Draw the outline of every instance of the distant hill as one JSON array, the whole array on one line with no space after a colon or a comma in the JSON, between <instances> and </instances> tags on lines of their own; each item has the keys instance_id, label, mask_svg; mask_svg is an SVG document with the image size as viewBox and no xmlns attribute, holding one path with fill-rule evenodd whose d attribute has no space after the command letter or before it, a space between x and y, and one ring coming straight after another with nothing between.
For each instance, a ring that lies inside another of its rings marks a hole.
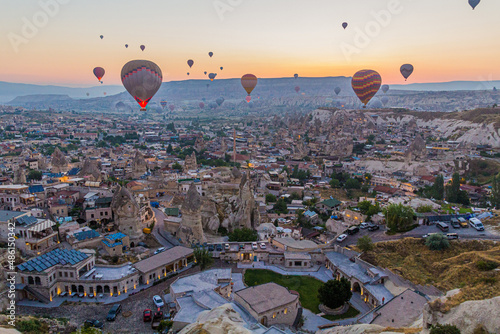
<instances>
[{"instance_id":1,"label":"distant hill","mask_svg":"<svg viewBox=\"0 0 500 334\"><path fill-rule=\"evenodd\" d=\"M402 85L390 85L390 88L394 90L429 91L452 91L465 90L469 91L480 90L493 90L495 87L500 90L500 81L451 81L453 82L430 83L413 83Z\"/></svg>"}]
</instances>

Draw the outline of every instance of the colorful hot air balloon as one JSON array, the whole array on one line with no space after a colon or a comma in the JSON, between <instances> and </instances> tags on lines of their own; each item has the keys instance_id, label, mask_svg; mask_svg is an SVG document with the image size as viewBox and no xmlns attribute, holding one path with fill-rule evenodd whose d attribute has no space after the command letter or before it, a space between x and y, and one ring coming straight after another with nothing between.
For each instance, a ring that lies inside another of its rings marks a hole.
<instances>
[{"instance_id":1,"label":"colorful hot air balloon","mask_svg":"<svg viewBox=\"0 0 500 334\"><path fill-rule=\"evenodd\" d=\"M103 39L105 37L102 35L100 35L100 39Z\"/></svg>"},{"instance_id":2,"label":"colorful hot air balloon","mask_svg":"<svg viewBox=\"0 0 500 334\"><path fill-rule=\"evenodd\" d=\"M148 103L158 90L160 88L162 81L162 73L160 68L153 62L146 60L132 60L125 64L122 69L121 74L122 83L131 96L136 100L141 107L141 111L145 111Z\"/></svg>"},{"instance_id":3,"label":"colorful hot air balloon","mask_svg":"<svg viewBox=\"0 0 500 334\"><path fill-rule=\"evenodd\" d=\"M209 52L208 54L211 58L213 56L213 52Z\"/></svg>"},{"instance_id":4,"label":"colorful hot air balloon","mask_svg":"<svg viewBox=\"0 0 500 334\"><path fill-rule=\"evenodd\" d=\"M351 84L354 91L360 100L365 106L373 98L380 88L381 84L381 76L376 71L370 70L360 70L353 76Z\"/></svg>"},{"instance_id":5,"label":"colorful hot air balloon","mask_svg":"<svg viewBox=\"0 0 500 334\"><path fill-rule=\"evenodd\" d=\"M388 96L382 96L380 100L384 106L388 103L389 99Z\"/></svg>"},{"instance_id":6,"label":"colorful hot air balloon","mask_svg":"<svg viewBox=\"0 0 500 334\"><path fill-rule=\"evenodd\" d=\"M105 70L101 67L95 67L93 70L94 75L95 75L98 80L98 81L102 83L101 80L105 73Z\"/></svg>"},{"instance_id":7,"label":"colorful hot air balloon","mask_svg":"<svg viewBox=\"0 0 500 334\"><path fill-rule=\"evenodd\" d=\"M218 104L219 107L225 100L223 97L218 97L220 98L217 98L215 102Z\"/></svg>"},{"instance_id":8,"label":"colorful hot air balloon","mask_svg":"<svg viewBox=\"0 0 500 334\"><path fill-rule=\"evenodd\" d=\"M170 105L169 106L170 111L173 111L175 109L175 105L172 104Z\"/></svg>"},{"instance_id":9,"label":"colorful hot air balloon","mask_svg":"<svg viewBox=\"0 0 500 334\"><path fill-rule=\"evenodd\" d=\"M217 74L215 73L210 73L208 76L211 81L213 81L215 78Z\"/></svg>"},{"instance_id":10,"label":"colorful hot air balloon","mask_svg":"<svg viewBox=\"0 0 500 334\"><path fill-rule=\"evenodd\" d=\"M295 88L294 88L297 94L300 90L300 87L299 86L295 86Z\"/></svg>"},{"instance_id":11,"label":"colorful hot air balloon","mask_svg":"<svg viewBox=\"0 0 500 334\"><path fill-rule=\"evenodd\" d=\"M347 22L343 22L342 25L343 29L346 29L348 25L348 23Z\"/></svg>"},{"instance_id":12,"label":"colorful hot air balloon","mask_svg":"<svg viewBox=\"0 0 500 334\"><path fill-rule=\"evenodd\" d=\"M200 109L203 109L205 105L203 102L200 102L199 105Z\"/></svg>"},{"instance_id":13,"label":"colorful hot air balloon","mask_svg":"<svg viewBox=\"0 0 500 334\"><path fill-rule=\"evenodd\" d=\"M162 100L160 103L160 105L161 105L164 110L167 105L167 101L166 100Z\"/></svg>"},{"instance_id":14,"label":"colorful hot air balloon","mask_svg":"<svg viewBox=\"0 0 500 334\"><path fill-rule=\"evenodd\" d=\"M294 78L297 79L299 75L298 74L294 74Z\"/></svg>"},{"instance_id":15,"label":"colorful hot air balloon","mask_svg":"<svg viewBox=\"0 0 500 334\"><path fill-rule=\"evenodd\" d=\"M221 72L223 69L222 65L220 68Z\"/></svg>"},{"instance_id":16,"label":"colorful hot air balloon","mask_svg":"<svg viewBox=\"0 0 500 334\"><path fill-rule=\"evenodd\" d=\"M193 66L194 62L192 59L189 59L187 62L188 66L191 68Z\"/></svg>"},{"instance_id":17,"label":"colorful hot air balloon","mask_svg":"<svg viewBox=\"0 0 500 334\"><path fill-rule=\"evenodd\" d=\"M468 4L472 7L473 11L480 2L480 0L469 0L468 2L470 3Z\"/></svg>"},{"instance_id":18,"label":"colorful hot air balloon","mask_svg":"<svg viewBox=\"0 0 500 334\"><path fill-rule=\"evenodd\" d=\"M140 48L143 52L145 50L145 46L143 45L141 45Z\"/></svg>"},{"instance_id":19,"label":"colorful hot air balloon","mask_svg":"<svg viewBox=\"0 0 500 334\"><path fill-rule=\"evenodd\" d=\"M125 44L125 47L128 48L128 44Z\"/></svg>"},{"instance_id":20,"label":"colorful hot air balloon","mask_svg":"<svg viewBox=\"0 0 500 334\"><path fill-rule=\"evenodd\" d=\"M334 90L334 91L336 94L337 95L341 92L341 88L340 87L336 87Z\"/></svg>"},{"instance_id":21,"label":"colorful hot air balloon","mask_svg":"<svg viewBox=\"0 0 500 334\"><path fill-rule=\"evenodd\" d=\"M389 85L385 84L384 85L383 84L381 88L383 92L383 93L387 93L389 90Z\"/></svg>"},{"instance_id":22,"label":"colorful hot air balloon","mask_svg":"<svg viewBox=\"0 0 500 334\"><path fill-rule=\"evenodd\" d=\"M413 65L409 64L405 64L401 66L400 71L403 76L405 78L405 82L407 80L409 76L413 73L414 68Z\"/></svg>"},{"instance_id":23,"label":"colorful hot air balloon","mask_svg":"<svg viewBox=\"0 0 500 334\"><path fill-rule=\"evenodd\" d=\"M251 98L250 94L256 86L258 80L256 76L252 74L244 74L241 79L241 83L248 95L246 99L248 103L249 101L250 103Z\"/></svg>"}]
</instances>

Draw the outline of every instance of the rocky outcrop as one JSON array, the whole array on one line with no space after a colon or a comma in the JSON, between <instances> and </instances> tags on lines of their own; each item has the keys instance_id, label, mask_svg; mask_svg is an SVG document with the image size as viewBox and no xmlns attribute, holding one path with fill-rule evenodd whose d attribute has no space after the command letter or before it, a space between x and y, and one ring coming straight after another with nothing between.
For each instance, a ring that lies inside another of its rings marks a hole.
<instances>
[{"instance_id":1,"label":"rocky outcrop","mask_svg":"<svg viewBox=\"0 0 500 334\"><path fill-rule=\"evenodd\" d=\"M141 222L140 207L137 201L127 188L119 186L116 189L112 198L111 206L114 216L115 222L118 226L119 231L127 235L132 239L137 239L143 237Z\"/></svg>"},{"instance_id":2,"label":"rocky outcrop","mask_svg":"<svg viewBox=\"0 0 500 334\"><path fill-rule=\"evenodd\" d=\"M316 334L384 334L395 333L392 331L384 331L385 328L378 325L366 324L357 324L359 325L343 326L337 326L329 329L321 330L317 331Z\"/></svg>"},{"instance_id":3,"label":"rocky outcrop","mask_svg":"<svg viewBox=\"0 0 500 334\"><path fill-rule=\"evenodd\" d=\"M201 213L201 217L203 229L216 233L220 225L220 222L217 209L216 202L208 198L204 198Z\"/></svg>"},{"instance_id":4,"label":"rocky outcrop","mask_svg":"<svg viewBox=\"0 0 500 334\"><path fill-rule=\"evenodd\" d=\"M14 171L14 176L13 180L14 184L25 184L26 182L26 177L24 168L21 168L21 167Z\"/></svg>"},{"instance_id":5,"label":"rocky outcrop","mask_svg":"<svg viewBox=\"0 0 500 334\"><path fill-rule=\"evenodd\" d=\"M252 334L252 332L246 328L246 323L230 304L226 304L208 311L203 312L198 316L197 321L183 328L178 334L200 334L204 333L217 334Z\"/></svg>"},{"instance_id":6,"label":"rocky outcrop","mask_svg":"<svg viewBox=\"0 0 500 334\"><path fill-rule=\"evenodd\" d=\"M239 195L229 199L230 205L228 208L230 212L227 219L223 222L223 226L230 229L247 227L245 228L255 229L260 222L260 214L254 199L254 195L250 185L251 181L247 174L243 174L239 188Z\"/></svg>"},{"instance_id":7,"label":"rocky outcrop","mask_svg":"<svg viewBox=\"0 0 500 334\"><path fill-rule=\"evenodd\" d=\"M202 137L200 136L201 137L197 137L195 143L193 147L198 153L205 149L205 143Z\"/></svg>"},{"instance_id":8,"label":"rocky outcrop","mask_svg":"<svg viewBox=\"0 0 500 334\"><path fill-rule=\"evenodd\" d=\"M101 173L96 163L93 161L87 158L88 159L85 159L81 169L78 174L81 177L87 178L89 181L98 182L102 181L102 178Z\"/></svg>"},{"instance_id":9,"label":"rocky outcrop","mask_svg":"<svg viewBox=\"0 0 500 334\"><path fill-rule=\"evenodd\" d=\"M181 208L183 214L177 235L183 242L189 244L199 242L205 242L206 240L203 232L202 217L201 213L202 209L203 201L196 188L196 184L192 183L187 193L186 198Z\"/></svg>"},{"instance_id":10,"label":"rocky outcrop","mask_svg":"<svg viewBox=\"0 0 500 334\"><path fill-rule=\"evenodd\" d=\"M417 135L411 144L406 152L406 156L407 160L412 161L416 160L418 161L425 160L427 156L427 152L425 140L423 139L421 135Z\"/></svg>"},{"instance_id":11,"label":"rocky outcrop","mask_svg":"<svg viewBox=\"0 0 500 334\"><path fill-rule=\"evenodd\" d=\"M190 170L195 170L198 168L197 163L196 155L194 151L191 155L186 156L185 161L184 167L184 171L186 172Z\"/></svg>"},{"instance_id":12,"label":"rocky outcrop","mask_svg":"<svg viewBox=\"0 0 500 334\"><path fill-rule=\"evenodd\" d=\"M135 155L132 161L132 173L135 177L140 176L146 173L147 171L147 164L145 160L144 156L141 152L137 150Z\"/></svg>"},{"instance_id":13,"label":"rocky outcrop","mask_svg":"<svg viewBox=\"0 0 500 334\"><path fill-rule=\"evenodd\" d=\"M53 153L51 157L52 172L56 173L65 172L68 170L68 163L65 156L61 151L59 148L56 148Z\"/></svg>"}]
</instances>

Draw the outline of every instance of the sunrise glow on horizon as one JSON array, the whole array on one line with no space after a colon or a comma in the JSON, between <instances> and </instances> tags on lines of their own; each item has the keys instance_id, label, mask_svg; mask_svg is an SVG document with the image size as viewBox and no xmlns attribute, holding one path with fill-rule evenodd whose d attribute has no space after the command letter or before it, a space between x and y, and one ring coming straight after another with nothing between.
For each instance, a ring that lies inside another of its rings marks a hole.
<instances>
[{"instance_id":1,"label":"sunrise glow on horizon","mask_svg":"<svg viewBox=\"0 0 500 334\"><path fill-rule=\"evenodd\" d=\"M385 84L406 84L398 69L404 63L414 64L415 71L406 83L439 82L462 80L480 81L500 79L500 48L497 36L500 26L497 15L500 11L500 1L484 1L473 11L466 0L387 0L327 0L309 1L287 0L200 0L168 1L152 0L147 3L129 0L100 1L96 0L26 0L5 2L0 17L0 34L2 38L2 65L0 69L0 81L71 86L94 86L98 83L92 72L93 67L101 66L107 70L103 80L105 85L121 85L120 72L123 65L131 59L147 59L155 62L161 67L164 81L205 79L204 71L217 73L217 79L238 78L247 73L253 73L260 78L291 77L296 73L303 77L351 76L358 70L367 68L379 71ZM22 32L27 21L36 25L35 18L41 19L48 11L47 20L28 36ZM194 60L194 66L190 69L186 62L189 58ZM56 2L57 8L41 5ZM147 47L144 52L138 48L142 43ZM349 26L344 30L341 22L348 22ZM211 59L208 55L209 51L215 52Z\"/></svg>"}]
</instances>

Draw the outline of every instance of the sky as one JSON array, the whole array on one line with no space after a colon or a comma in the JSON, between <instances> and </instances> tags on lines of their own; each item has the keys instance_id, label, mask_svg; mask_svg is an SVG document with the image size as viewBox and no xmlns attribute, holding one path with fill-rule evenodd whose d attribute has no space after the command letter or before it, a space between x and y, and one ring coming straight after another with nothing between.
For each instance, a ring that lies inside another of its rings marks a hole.
<instances>
[{"instance_id":1,"label":"sky","mask_svg":"<svg viewBox=\"0 0 500 334\"><path fill-rule=\"evenodd\" d=\"M401 64L412 63L416 69L406 83L466 80L483 81L500 79L500 19L500 0L483 0L473 11L466 0L2 0L0 15L0 81L85 87L99 84L91 71L97 66L105 68L104 84L121 84L120 74L123 64L134 59L148 59L158 64L163 71L163 81L172 81L205 78L204 71L217 73L217 78L238 78L247 73L252 73L261 78L290 77L296 72L302 77L349 76L362 69L378 70L386 84L405 84L399 70ZM187 59L194 59L194 65L190 70ZM342 28L343 21L349 23L347 30ZM145 52L140 50L141 43L146 46ZM207 55L210 50L214 53L212 59Z\"/></svg>"}]
</instances>

